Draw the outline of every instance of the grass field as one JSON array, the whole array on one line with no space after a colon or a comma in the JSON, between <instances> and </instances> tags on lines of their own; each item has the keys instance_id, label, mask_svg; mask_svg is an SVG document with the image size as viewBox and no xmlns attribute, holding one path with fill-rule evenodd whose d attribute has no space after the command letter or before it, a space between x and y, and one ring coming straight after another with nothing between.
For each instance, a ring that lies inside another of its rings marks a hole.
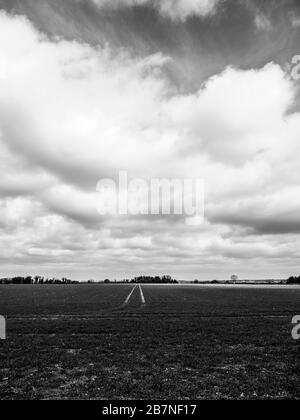
<instances>
[{"instance_id":1,"label":"grass field","mask_svg":"<svg viewBox=\"0 0 300 420\"><path fill-rule=\"evenodd\" d=\"M300 313L300 287L199 286L179 285L166 286L144 285L140 288L129 285L8 286L4 285L0 287L0 314L7 316L7 341L0 341L0 399L90 399L129 398L144 399L181 398L204 399L239 398L243 399L272 398L300 398L300 343L291 339L292 317ZM141 291L146 303L142 304Z\"/></svg>"}]
</instances>

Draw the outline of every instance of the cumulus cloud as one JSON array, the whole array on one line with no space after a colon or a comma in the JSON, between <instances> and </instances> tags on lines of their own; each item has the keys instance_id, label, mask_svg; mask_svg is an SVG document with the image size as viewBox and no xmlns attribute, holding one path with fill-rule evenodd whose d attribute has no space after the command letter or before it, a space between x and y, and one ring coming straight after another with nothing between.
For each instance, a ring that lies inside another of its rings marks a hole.
<instances>
[{"instance_id":1,"label":"cumulus cloud","mask_svg":"<svg viewBox=\"0 0 300 420\"><path fill-rule=\"evenodd\" d=\"M3 174L0 183L1 259L6 268L12 260L17 264L54 272L78 273L85 269L85 276L100 273L108 277L117 264L120 275L138 273L147 264L150 272L175 270L172 274L202 270L206 273L218 273L233 262L242 269L241 258L258 259L256 266L262 266L281 259L295 265L297 236L293 244L289 245L289 235L299 231L299 142L300 114L292 110L298 89L279 65L272 63L257 69L242 70L231 67L208 79L196 92L182 94L171 84L163 67L171 59L159 53L141 59L124 52L62 40L51 40L38 32L26 18L0 13L0 57L10 71L0 81L0 166ZM96 212L95 189L99 178L116 177L120 170L128 170L130 176L157 177L203 178L206 184L206 223L198 228L185 226L182 220L171 218L100 217Z\"/></svg>"},{"instance_id":2,"label":"cumulus cloud","mask_svg":"<svg viewBox=\"0 0 300 420\"><path fill-rule=\"evenodd\" d=\"M1 84L0 111L3 117L2 127L2 136L11 149L37 164L43 163L49 170L70 180L82 183L94 181L106 172L116 163L125 168L128 160L134 165L139 166L139 162L148 155L156 159L164 152L156 138L156 134L148 123L155 121L158 126L159 112L156 106L162 96L166 94L167 87L160 77L160 67L168 60L159 54L140 61L131 58L121 53L113 57L108 49L95 50L85 45L62 41L54 43L42 38L24 18L11 18L2 14L1 19L1 54L8 63L10 69L9 74ZM10 42L6 42L9 36Z\"/></svg>"},{"instance_id":3,"label":"cumulus cloud","mask_svg":"<svg viewBox=\"0 0 300 420\"><path fill-rule=\"evenodd\" d=\"M285 114L294 101L294 88L292 83L288 80L280 67L274 64L270 64L263 68L244 71L229 68L222 73L209 79L197 94L173 97L167 104L167 113L170 117L170 127L174 126L182 130L182 136L186 136L183 147L187 149L186 153L205 152L215 160L217 159L224 163L241 166L247 161L255 158L261 153L270 153L275 154L278 148L282 148L281 139L278 135L278 129L284 121Z\"/></svg>"},{"instance_id":4,"label":"cumulus cloud","mask_svg":"<svg viewBox=\"0 0 300 420\"><path fill-rule=\"evenodd\" d=\"M152 7L160 13L164 17L170 18L175 21L185 21L188 17L195 16L206 16L214 13L217 5L221 0L113 0L115 1L107 0L92 0L98 7L106 9L115 9L127 7L144 6Z\"/></svg>"}]
</instances>

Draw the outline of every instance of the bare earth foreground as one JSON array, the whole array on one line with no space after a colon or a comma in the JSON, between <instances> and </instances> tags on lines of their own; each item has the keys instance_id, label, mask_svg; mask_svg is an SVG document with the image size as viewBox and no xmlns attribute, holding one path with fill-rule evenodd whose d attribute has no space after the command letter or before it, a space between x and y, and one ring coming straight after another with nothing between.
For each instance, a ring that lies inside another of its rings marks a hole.
<instances>
[{"instance_id":1,"label":"bare earth foreground","mask_svg":"<svg viewBox=\"0 0 300 420\"><path fill-rule=\"evenodd\" d=\"M300 398L300 343L291 338L292 317L300 313L300 287L278 287L166 286L144 285L140 288L132 285L10 286L2 285L0 289L0 314L7 317L7 341L0 341L0 399L93 399L128 398L132 399L223 398Z\"/></svg>"}]
</instances>

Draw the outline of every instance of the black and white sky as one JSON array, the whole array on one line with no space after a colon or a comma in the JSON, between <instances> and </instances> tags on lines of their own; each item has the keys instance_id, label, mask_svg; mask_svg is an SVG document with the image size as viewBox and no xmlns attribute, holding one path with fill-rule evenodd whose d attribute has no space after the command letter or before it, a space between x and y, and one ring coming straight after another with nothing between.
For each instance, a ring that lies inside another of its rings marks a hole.
<instances>
[{"instance_id":1,"label":"black and white sky","mask_svg":"<svg viewBox=\"0 0 300 420\"><path fill-rule=\"evenodd\" d=\"M229 278L234 272L243 278L284 278L292 274L299 274L300 248L300 112L299 82L291 77L292 58L300 54L300 1L293 0L0 0L0 276L20 274L36 274L86 279L121 278L144 274L170 274L180 279L202 279ZM119 170L127 170L131 177L202 178L206 184L205 221L201 226L188 226L180 219L172 217L100 217L95 206L96 184L100 178L115 178Z\"/></svg>"}]
</instances>

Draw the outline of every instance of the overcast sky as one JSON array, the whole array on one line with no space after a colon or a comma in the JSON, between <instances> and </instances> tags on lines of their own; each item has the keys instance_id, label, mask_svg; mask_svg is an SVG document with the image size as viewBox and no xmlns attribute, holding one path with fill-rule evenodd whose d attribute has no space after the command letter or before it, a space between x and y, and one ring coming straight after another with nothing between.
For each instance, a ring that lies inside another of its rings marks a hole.
<instances>
[{"instance_id":1,"label":"overcast sky","mask_svg":"<svg viewBox=\"0 0 300 420\"><path fill-rule=\"evenodd\" d=\"M243 278L281 278L300 273L300 130L299 83L291 78L291 62L294 55L300 55L300 4L298 0L37 0L0 0L0 277L18 274L36 274L84 279L121 278L144 274L170 274L179 279L227 279L234 273ZM205 221L201 226L187 226L180 217L101 217L95 209L96 185L100 178L114 178L119 170L127 170L131 177L202 178L206 184Z\"/></svg>"}]
</instances>

